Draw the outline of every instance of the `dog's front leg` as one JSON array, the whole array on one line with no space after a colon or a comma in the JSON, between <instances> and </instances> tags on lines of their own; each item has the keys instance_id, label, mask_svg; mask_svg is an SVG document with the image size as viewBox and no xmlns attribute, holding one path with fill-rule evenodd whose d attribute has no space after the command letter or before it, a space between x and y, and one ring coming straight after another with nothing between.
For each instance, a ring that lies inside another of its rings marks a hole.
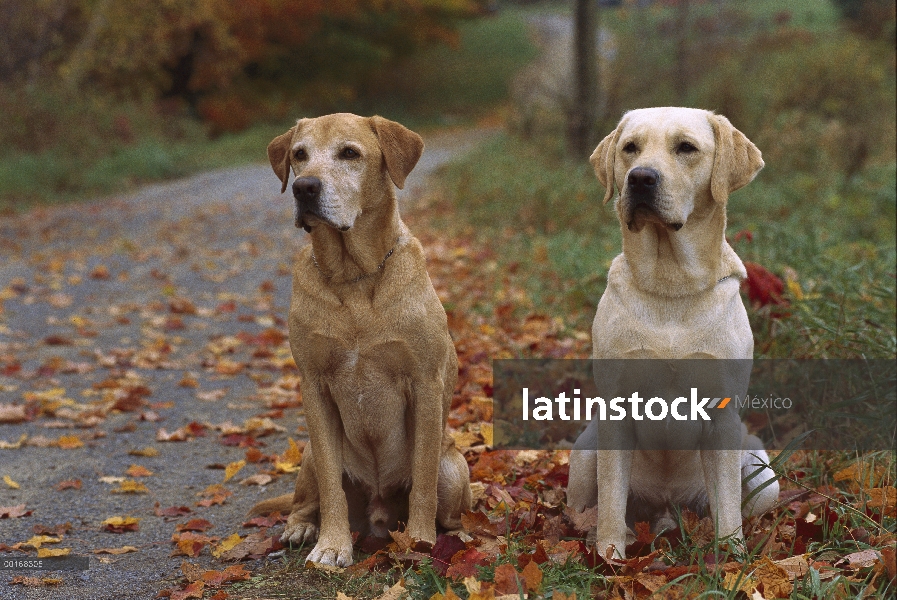
<instances>
[{"instance_id":1,"label":"dog's front leg","mask_svg":"<svg viewBox=\"0 0 897 600\"><path fill-rule=\"evenodd\" d=\"M327 392L316 382L302 388L310 443L314 450L314 465L320 497L320 509L321 521L318 541L306 560L328 565L344 567L353 564L352 541L349 523L347 499L342 485L343 467L343 435L340 417L337 407Z\"/></svg>"},{"instance_id":2,"label":"dog's front leg","mask_svg":"<svg viewBox=\"0 0 897 600\"><path fill-rule=\"evenodd\" d=\"M736 539L742 539L741 484L742 450L708 450L701 450L701 461L708 497L711 516L714 520L718 537L722 538L732 536Z\"/></svg>"},{"instance_id":3,"label":"dog's front leg","mask_svg":"<svg viewBox=\"0 0 897 600\"><path fill-rule=\"evenodd\" d=\"M413 389L415 396L412 401L413 419L412 482L409 500L409 519L407 532L413 539L435 545L436 537L437 493L438 473L443 430L443 420L442 416L444 387L441 378L431 382L417 382Z\"/></svg>"},{"instance_id":4,"label":"dog's front leg","mask_svg":"<svg viewBox=\"0 0 897 600\"><path fill-rule=\"evenodd\" d=\"M606 558L609 547L613 546L611 558L625 558L626 535L627 529L625 518L627 502L631 480L632 451L619 450L597 450L596 470L597 482L597 504L598 510L596 536L596 550Z\"/></svg>"}]
</instances>

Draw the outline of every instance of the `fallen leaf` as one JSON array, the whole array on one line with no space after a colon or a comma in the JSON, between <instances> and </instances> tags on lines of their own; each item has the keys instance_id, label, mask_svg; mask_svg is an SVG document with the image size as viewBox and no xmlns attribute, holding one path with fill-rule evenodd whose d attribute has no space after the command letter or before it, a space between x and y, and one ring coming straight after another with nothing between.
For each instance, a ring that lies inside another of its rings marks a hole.
<instances>
[{"instance_id":1,"label":"fallen leaf","mask_svg":"<svg viewBox=\"0 0 897 600\"><path fill-rule=\"evenodd\" d=\"M573 526L577 531L586 532L597 525L598 513L598 507L594 506L581 512L577 511L571 507L567 507L564 514L569 518Z\"/></svg>"},{"instance_id":2,"label":"fallen leaf","mask_svg":"<svg viewBox=\"0 0 897 600\"><path fill-rule=\"evenodd\" d=\"M499 594L517 594L522 591L522 586L517 572L511 564L506 563L500 565L495 568L494 574L495 592Z\"/></svg>"},{"instance_id":3,"label":"fallen leaf","mask_svg":"<svg viewBox=\"0 0 897 600\"><path fill-rule=\"evenodd\" d=\"M138 531L140 518L128 517L116 517L118 516L108 518L101 523L104 527L105 530L114 533L122 533L130 531Z\"/></svg>"},{"instance_id":4,"label":"fallen leaf","mask_svg":"<svg viewBox=\"0 0 897 600\"><path fill-rule=\"evenodd\" d=\"M864 490L870 497L866 504L867 507L881 509L884 515L893 517L897 516L897 488L891 486L883 488L875 488Z\"/></svg>"},{"instance_id":5,"label":"fallen leaf","mask_svg":"<svg viewBox=\"0 0 897 600\"><path fill-rule=\"evenodd\" d=\"M42 544L57 543L61 542L61 538L52 536L42 535L36 535L31 538L27 541L22 544L26 546L31 546L36 549L41 549Z\"/></svg>"},{"instance_id":6,"label":"fallen leaf","mask_svg":"<svg viewBox=\"0 0 897 600\"><path fill-rule=\"evenodd\" d=\"M283 547L279 542L279 538L267 535L266 531L261 531L247 536L239 543L229 550L222 552L221 557L224 560L241 560L245 558L260 557L266 555Z\"/></svg>"},{"instance_id":7,"label":"fallen leaf","mask_svg":"<svg viewBox=\"0 0 897 600\"><path fill-rule=\"evenodd\" d=\"M524 582L526 590L530 592L538 592L541 587L543 576L542 570L535 561L531 561L525 566L521 572Z\"/></svg>"},{"instance_id":8,"label":"fallen leaf","mask_svg":"<svg viewBox=\"0 0 897 600\"><path fill-rule=\"evenodd\" d=\"M257 485L262 486L267 484L271 482L273 478L269 475L265 474L258 474L245 478L238 483L245 485Z\"/></svg>"},{"instance_id":9,"label":"fallen leaf","mask_svg":"<svg viewBox=\"0 0 897 600\"><path fill-rule=\"evenodd\" d=\"M129 450L128 455L149 457L154 457L159 455L158 449L151 447L145 447L147 448L136 450Z\"/></svg>"},{"instance_id":10,"label":"fallen leaf","mask_svg":"<svg viewBox=\"0 0 897 600\"><path fill-rule=\"evenodd\" d=\"M239 534L235 533L230 536L222 540L211 552L215 558L219 558L223 553L232 549L240 543L243 539Z\"/></svg>"},{"instance_id":11,"label":"fallen leaf","mask_svg":"<svg viewBox=\"0 0 897 600\"><path fill-rule=\"evenodd\" d=\"M31 515L32 511L25 509L25 503L19 505L6 507L0 507L0 519L7 518L17 518Z\"/></svg>"},{"instance_id":12,"label":"fallen leaf","mask_svg":"<svg viewBox=\"0 0 897 600\"><path fill-rule=\"evenodd\" d=\"M133 464L126 470L126 474L130 477L145 477L152 476L153 472L142 466Z\"/></svg>"},{"instance_id":13,"label":"fallen leaf","mask_svg":"<svg viewBox=\"0 0 897 600\"><path fill-rule=\"evenodd\" d=\"M119 487L110 491L113 493L133 493L137 494L148 493L148 488L143 483L132 480L123 480Z\"/></svg>"},{"instance_id":14,"label":"fallen leaf","mask_svg":"<svg viewBox=\"0 0 897 600\"><path fill-rule=\"evenodd\" d=\"M225 475L224 482L228 481L247 464L245 460L240 460L228 464L225 469Z\"/></svg>"},{"instance_id":15,"label":"fallen leaf","mask_svg":"<svg viewBox=\"0 0 897 600\"><path fill-rule=\"evenodd\" d=\"M213 527L212 523L204 519L198 518L190 520L186 523L176 525L176 531L197 531L202 532Z\"/></svg>"},{"instance_id":16,"label":"fallen leaf","mask_svg":"<svg viewBox=\"0 0 897 600\"><path fill-rule=\"evenodd\" d=\"M39 548L37 552L38 558L55 557L62 556L66 556L70 554L71 550L70 548L63 548L53 549L43 548Z\"/></svg>"},{"instance_id":17,"label":"fallen leaf","mask_svg":"<svg viewBox=\"0 0 897 600\"><path fill-rule=\"evenodd\" d=\"M206 583L207 586L212 588L219 587L225 583L248 580L251 574L242 564L228 566L226 569L220 571L214 570L210 570L206 571L201 574L202 581Z\"/></svg>"},{"instance_id":18,"label":"fallen leaf","mask_svg":"<svg viewBox=\"0 0 897 600\"><path fill-rule=\"evenodd\" d=\"M80 479L74 479L72 480L66 480L62 481L58 484L56 489L59 491L70 489L80 490L82 486L82 483Z\"/></svg>"},{"instance_id":19,"label":"fallen leaf","mask_svg":"<svg viewBox=\"0 0 897 600\"><path fill-rule=\"evenodd\" d=\"M0 423L4 423L11 424L20 423L27 420L25 406L23 405L0 404Z\"/></svg>"},{"instance_id":20,"label":"fallen leaf","mask_svg":"<svg viewBox=\"0 0 897 600\"><path fill-rule=\"evenodd\" d=\"M405 597L408 592L403 583L401 580L374 600L399 600Z\"/></svg>"},{"instance_id":21,"label":"fallen leaf","mask_svg":"<svg viewBox=\"0 0 897 600\"><path fill-rule=\"evenodd\" d=\"M4 475L3 478L4 483L9 487L13 489L18 489L21 487L20 486L17 482L13 481L9 475Z\"/></svg>"},{"instance_id":22,"label":"fallen leaf","mask_svg":"<svg viewBox=\"0 0 897 600\"><path fill-rule=\"evenodd\" d=\"M60 537L66 535L71 529L73 525L69 522L50 527L40 524L36 524L32 526L32 531L37 535L44 535L56 537Z\"/></svg>"},{"instance_id":23,"label":"fallen leaf","mask_svg":"<svg viewBox=\"0 0 897 600\"><path fill-rule=\"evenodd\" d=\"M796 579L802 579L809 569L809 564L805 555L796 555L785 559L774 561L776 565L784 569L788 574L789 579L793 581Z\"/></svg>"},{"instance_id":24,"label":"fallen leaf","mask_svg":"<svg viewBox=\"0 0 897 600\"><path fill-rule=\"evenodd\" d=\"M163 509L159 508L159 503L156 503L154 509L154 515L162 517L177 517L192 513L192 510L186 506L174 506Z\"/></svg>"},{"instance_id":25,"label":"fallen leaf","mask_svg":"<svg viewBox=\"0 0 897 600\"><path fill-rule=\"evenodd\" d=\"M760 564L754 571L753 576L759 583L763 585L763 595L769 598L789 597L793 587L786 570L772 562L768 556L764 556Z\"/></svg>"},{"instance_id":26,"label":"fallen leaf","mask_svg":"<svg viewBox=\"0 0 897 600\"><path fill-rule=\"evenodd\" d=\"M837 567L848 567L852 569L859 569L871 566L881 559L879 554L874 548L852 553L845 556L833 564Z\"/></svg>"},{"instance_id":27,"label":"fallen leaf","mask_svg":"<svg viewBox=\"0 0 897 600\"><path fill-rule=\"evenodd\" d=\"M173 591L170 596L170 600L179 600L198 599L202 598L205 585L203 581L195 581L190 583L180 590Z\"/></svg>"},{"instance_id":28,"label":"fallen leaf","mask_svg":"<svg viewBox=\"0 0 897 600\"><path fill-rule=\"evenodd\" d=\"M733 592L743 592L749 595L753 594L757 590L758 580L749 576L742 572L731 572L726 574L721 585L726 590ZM666 581L664 577L664 582Z\"/></svg>"},{"instance_id":29,"label":"fallen leaf","mask_svg":"<svg viewBox=\"0 0 897 600\"><path fill-rule=\"evenodd\" d=\"M57 442L58 447L64 449L74 449L83 447L84 445L83 441L79 437L74 435L66 436L64 435L59 438Z\"/></svg>"}]
</instances>

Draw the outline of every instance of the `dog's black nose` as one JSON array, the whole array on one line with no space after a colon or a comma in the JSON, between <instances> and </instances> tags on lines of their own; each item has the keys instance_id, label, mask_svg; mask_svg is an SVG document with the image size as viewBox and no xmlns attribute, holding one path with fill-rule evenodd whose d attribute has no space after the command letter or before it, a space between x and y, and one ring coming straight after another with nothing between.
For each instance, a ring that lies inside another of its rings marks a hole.
<instances>
[{"instance_id":1,"label":"dog's black nose","mask_svg":"<svg viewBox=\"0 0 897 600\"><path fill-rule=\"evenodd\" d=\"M655 169L644 167L636 167L631 170L627 179L627 186L635 193L649 193L654 191L657 185L659 178L659 174Z\"/></svg>"},{"instance_id":2,"label":"dog's black nose","mask_svg":"<svg viewBox=\"0 0 897 600\"><path fill-rule=\"evenodd\" d=\"M320 194L322 185L320 180L316 177L301 177L294 180L292 186L295 199L300 202L305 203L311 203L316 202Z\"/></svg>"}]
</instances>

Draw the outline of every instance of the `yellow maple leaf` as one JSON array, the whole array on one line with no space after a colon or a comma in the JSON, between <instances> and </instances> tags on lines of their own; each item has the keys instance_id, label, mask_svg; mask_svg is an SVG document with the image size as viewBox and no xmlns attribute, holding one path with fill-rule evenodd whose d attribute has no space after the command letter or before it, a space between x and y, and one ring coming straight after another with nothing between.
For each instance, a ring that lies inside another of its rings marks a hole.
<instances>
[{"instance_id":1,"label":"yellow maple leaf","mask_svg":"<svg viewBox=\"0 0 897 600\"><path fill-rule=\"evenodd\" d=\"M229 551L237 545L243 540L238 533L235 533L230 536L222 540L211 552L214 557L218 558L225 552Z\"/></svg>"},{"instance_id":2,"label":"yellow maple leaf","mask_svg":"<svg viewBox=\"0 0 897 600\"><path fill-rule=\"evenodd\" d=\"M22 545L31 546L39 550L42 544L57 543L61 541L61 538L44 535L37 535L32 537Z\"/></svg>"},{"instance_id":3,"label":"yellow maple leaf","mask_svg":"<svg viewBox=\"0 0 897 600\"><path fill-rule=\"evenodd\" d=\"M120 487L112 490L112 493L148 493L148 488L143 483L132 480L125 480L120 483Z\"/></svg>"},{"instance_id":4,"label":"yellow maple leaf","mask_svg":"<svg viewBox=\"0 0 897 600\"><path fill-rule=\"evenodd\" d=\"M274 466L277 472L284 473L291 473L298 472L302 467L289 462L275 462Z\"/></svg>"},{"instance_id":5,"label":"yellow maple leaf","mask_svg":"<svg viewBox=\"0 0 897 600\"><path fill-rule=\"evenodd\" d=\"M38 558L53 557L62 556L66 556L70 554L71 550L70 548L60 548L56 549L40 548L37 553Z\"/></svg>"},{"instance_id":6,"label":"yellow maple leaf","mask_svg":"<svg viewBox=\"0 0 897 600\"><path fill-rule=\"evenodd\" d=\"M20 485L16 482L11 479L9 475L4 475L3 478L4 483L9 487L13 489L19 489Z\"/></svg>"},{"instance_id":7,"label":"yellow maple leaf","mask_svg":"<svg viewBox=\"0 0 897 600\"><path fill-rule=\"evenodd\" d=\"M289 446L284 453L283 458L283 463L291 463L295 465L300 464L302 457L302 453L295 441L291 438L288 438L288 442Z\"/></svg>"},{"instance_id":8,"label":"yellow maple leaf","mask_svg":"<svg viewBox=\"0 0 897 600\"><path fill-rule=\"evenodd\" d=\"M246 462L245 460L241 460L230 463L226 466L225 471L225 475L224 482L228 481L238 472L245 466Z\"/></svg>"}]
</instances>

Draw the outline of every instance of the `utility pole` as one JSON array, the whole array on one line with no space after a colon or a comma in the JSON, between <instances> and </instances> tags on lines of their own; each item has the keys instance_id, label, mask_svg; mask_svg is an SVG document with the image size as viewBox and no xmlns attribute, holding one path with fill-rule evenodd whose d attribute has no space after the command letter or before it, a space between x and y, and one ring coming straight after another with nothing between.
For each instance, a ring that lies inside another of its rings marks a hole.
<instances>
[{"instance_id":1,"label":"utility pole","mask_svg":"<svg viewBox=\"0 0 897 600\"><path fill-rule=\"evenodd\" d=\"M596 0L575 0L574 22L573 61L575 95L568 122L568 145L570 153L577 158L586 158L594 148L597 142L594 138L598 93L598 77L596 43L596 34L598 22Z\"/></svg>"}]
</instances>

